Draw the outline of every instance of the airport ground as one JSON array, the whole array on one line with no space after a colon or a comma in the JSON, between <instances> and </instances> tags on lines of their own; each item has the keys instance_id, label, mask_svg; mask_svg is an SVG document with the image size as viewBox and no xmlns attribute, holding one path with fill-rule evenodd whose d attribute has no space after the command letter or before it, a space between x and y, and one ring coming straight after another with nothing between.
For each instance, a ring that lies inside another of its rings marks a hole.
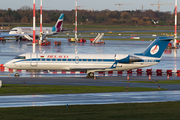
<instances>
[{"instance_id":1,"label":"airport ground","mask_svg":"<svg viewBox=\"0 0 180 120\"><path fill-rule=\"evenodd\" d=\"M65 119L119 119L175 119L179 119L179 108L180 102L169 102L163 103L159 103L155 103L125 104L101 105L90 105L72 106L68 106L45 107L35 107L13 108L0 108L0 115L3 120L8 119ZM91 78L58 78L60 77L52 78L27 78L29 77L21 78L16 78L6 77L4 78L0 78L3 82L3 84L22 84L31 85L36 84L41 85L39 84L48 85L61 85L80 86L78 85L85 86L120 86L127 87L127 83L131 87L139 87L154 88L158 89L159 85L162 88L169 90L180 90L180 84L165 84L152 82L148 83L134 83L132 82L128 83L126 77L98 77L95 81ZM114 30L134 30L155 29L153 28L143 27L123 27L123 25L121 29L117 29L120 27L113 26ZM135 77L130 79L130 81L149 81L147 77ZM105 27L102 28L97 26L96 30L112 30L113 28ZM166 77L157 77L152 79L155 81L166 80ZM79 26L80 30L93 30L90 28L84 29ZM172 78L169 80L180 80L177 76L176 78ZM117 34L119 33L106 33L109 35ZM167 27L167 29L174 29L172 28ZM137 34L132 32L131 34ZM156 29L162 29L160 28L155 28ZM145 34L144 32L140 34Z\"/></svg>"},{"instance_id":2,"label":"airport ground","mask_svg":"<svg viewBox=\"0 0 180 120\"><path fill-rule=\"evenodd\" d=\"M145 119L150 120L169 119L178 120L180 116L179 113L180 112L179 108L180 102L159 102L157 103L139 103L117 104L95 105L72 105L41 107L32 107L10 108L1 108L0 113L1 119L5 120L14 119L14 120L18 119L34 119L43 120L45 119L52 120L56 119L61 120L78 120L76 119L82 120L87 119L85 120L90 120L94 119L97 120L102 119L107 120L105 119L117 120L121 119L128 120L134 120ZM57 85L82 86L103 86L116 87L121 86L125 88L129 84L129 87L138 87L138 86L150 88L158 88L159 84L163 88L170 90L180 90L180 84L177 84L179 81L179 77L172 77L168 80L164 77L155 77L151 80L148 79L148 77L131 77L129 83L126 78L127 77L99 77L95 80L92 78L64 78L58 77L52 78L30 78L26 77L22 78L2 77L1 79L4 84L19 84L24 86L25 81L25 86L37 84L38 85ZM168 83L170 84L155 83L154 81L172 81L177 80L176 84ZM136 81L141 81L145 83L133 83ZM23 88L22 91L23 93Z\"/></svg>"},{"instance_id":3,"label":"airport ground","mask_svg":"<svg viewBox=\"0 0 180 120\"><path fill-rule=\"evenodd\" d=\"M0 80L2 80L2 83L5 84L19 84L23 85L24 83L27 85L59 85L78 86L112 86L110 87L118 86L127 87L128 84L131 87L135 87L154 88L158 88L159 86L164 89L169 90L180 90L179 77L171 77L169 78L171 79L167 80L166 76L154 76L150 81L148 77L149 76L140 76L142 77L136 76L132 76L134 77L130 77L130 79L128 83L127 77L97 77L95 81L93 78L79 77L48 77L37 77L33 78L27 77L21 77L17 78L13 77L1 77ZM175 80L176 80L176 82L172 81ZM142 82L137 82L137 81L141 81ZM171 81L172 82L167 82L167 81ZM107 90L106 92L108 92ZM163 81L165 82L162 82ZM124 90L125 92L125 89Z\"/></svg>"},{"instance_id":4,"label":"airport ground","mask_svg":"<svg viewBox=\"0 0 180 120\"><path fill-rule=\"evenodd\" d=\"M126 38L125 36L140 36L144 38L136 39L135 40L141 40L145 41L154 40L154 37L151 37L154 35L157 36L174 36L174 31L174 26L137 26L127 26L109 25L78 25L78 38L83 37L87 40L91 39L89 38L94 38L96 37L98 32L102 32L105 34L103 40L130 40L130 41L134 39L131 39L131 37ZM65 31L64 33L60 33L59 36L51 36L52 38L56 37L57 38L69 38L75 35L74 34L73 32L72 32L67 35L67 34ZM64 25L65 30L66 29L73 30L74 28L74 26L72 25ZM155 31L157 30L168 30L166 31ZM90 31L97 31L95 32L88 32ZM173 31L167 31L169 30L173 30ZM148 36L152 36L150 37L146 37Z\"/></svg>"},{"instance_id":5,"label":"airport ground","mask_svg":"<svg viewBox=\"0 0 180 120\"><path fill-rule=\"evenodd\" d=\"M103 31L102 31L104 34L104 38L101 40L115 40L130 41L134 40L139 41L151 41L155 39L154 37L157 36L168 36L172 37L173 36L173 32L129 32L127 33L119 31L119 32ZM78 31L78 36L79 38L83 37L84 39L89 40L96 37L98 32L87 32L89 31L84 32L80 31L79 33ZM69 32L67 36L67 33L61 33L55 36L51 36L50 38L69 38L74 37L74 33L72 31L70 34ZM133 36L138 37L139 37L139 38L138 39L134 39L132 38ZM154 35L156 36L153 36ZM140 37L139 36L142 36Z\"/></svg>"},{"instance_id":6,"label":"airport ground","mask_svg":"<svg viewBox=\"0 0 180 120\"><path fill-rule=\"evenodd\" d=\"M180 88L180 80L170 80L156 79L149 80L148 77L131 77L130 80L126 80L126 77L99 77L95 80L92 78L86 78L80 77L76 78L60 77L53 77L47 78L41 77L43 78L36 78L22 77L18 78L8 77L4 77L6 78L1 78L3 85L0 92L1 95L31 95L52 94L60 94L91 93L95 93L118 92L122 92L129 91L127 92L148 91L171 90L179 90Z\"/></svg>"}]
</instances>

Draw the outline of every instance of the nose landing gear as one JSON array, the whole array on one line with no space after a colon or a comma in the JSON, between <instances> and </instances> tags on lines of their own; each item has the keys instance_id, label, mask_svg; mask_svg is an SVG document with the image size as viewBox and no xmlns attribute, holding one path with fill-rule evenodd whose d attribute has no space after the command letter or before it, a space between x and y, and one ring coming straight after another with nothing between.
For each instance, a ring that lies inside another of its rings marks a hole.
<instances>
[{"instance_id":1,"label":"nose landing gear","mask_svg":"<svg viewBox=\"0 0 180 120\"><path fill-rule=\"evenodd\" d=\"M15 75L13 76L15 77L19 77L20 76L18 72L16 71Z\"/></svg>"}]
</instances>

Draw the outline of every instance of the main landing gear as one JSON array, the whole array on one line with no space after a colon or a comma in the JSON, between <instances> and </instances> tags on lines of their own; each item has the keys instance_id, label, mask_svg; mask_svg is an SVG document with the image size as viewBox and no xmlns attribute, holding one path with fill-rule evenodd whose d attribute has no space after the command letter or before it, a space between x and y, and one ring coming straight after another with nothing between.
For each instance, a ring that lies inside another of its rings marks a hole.
<instances>
[{"instance_id":1,"label":"main landing gear","mask_svg":"<svg viewBox=\"0 0 180 120\"><path fill-rule=\"evenodd\" d=\"M89 72L91 73L88 73L87 77L94 77L94 73L93 72Z\"/></svg>"},{"instance_id":2,"label":"main landing gear","mask_svg":"<svg viewBox=\"0 0 180 120\"><path fill-rule=\"evenodd\" d=\"M22 37L16 37L16 42L22 41Z\"/></svg>"},{"instance_id":3,"label":"main landing gear","mask_svg":"<svg viewBox=\"0 0 180 120\"><path fill-rule=\"evenodd\" d=\"M4 39L2 39L2 43L6 43L6 40Z\"/></svg>"}]
</instances>

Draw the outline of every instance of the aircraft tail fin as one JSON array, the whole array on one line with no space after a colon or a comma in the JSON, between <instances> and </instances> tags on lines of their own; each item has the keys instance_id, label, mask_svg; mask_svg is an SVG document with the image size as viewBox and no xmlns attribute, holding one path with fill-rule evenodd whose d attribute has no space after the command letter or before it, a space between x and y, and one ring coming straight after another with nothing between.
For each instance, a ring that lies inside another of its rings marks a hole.
<instances>
[{"instance_id":1,"label":"aircraft tail fin","mask_svg":"<svg viewBox=\"0 0 180 120\"><path fill-rule=\"evenodd\" d=\"M52 29L52 32L60 32L64 29L62 27L63 25L64 13L62 13L58 19L55 25Z\"/></svg>"},{"instance_id":2,"label":"aircraft tail fin","mask_svg":"<svg viewBox=\"0 0 180 120\"><path fill-rule=\"evenodd\" d=\"M136 53L135 55L145 56L150 57L154 57L161 58L162 55L168 44L173 38L167 37L159 37L157 38L147 47L143 53L137 53L139 54Z\"/></svg>"}]
</instances>

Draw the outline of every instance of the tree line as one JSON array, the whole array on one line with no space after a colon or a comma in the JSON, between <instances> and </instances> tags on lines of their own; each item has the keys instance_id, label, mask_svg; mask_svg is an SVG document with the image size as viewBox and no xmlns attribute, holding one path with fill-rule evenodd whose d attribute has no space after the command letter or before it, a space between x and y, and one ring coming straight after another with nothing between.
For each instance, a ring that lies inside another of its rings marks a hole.
<instances>
[{"instance_id":1,"label":"tree line","mask_svg":"<svg viewBox=\"0 0 180 120\"><path fill-rule=\"evenodd\" d=\"M142 12L141 10L131 11L120 11L122 12L116 11L111 11L107 9L107 10L98 11L78 10L78 15L77 20L78 18L78 24L93 24L112 25L125 25L144 26L149 26L153 24L153 20L155 20L160 21L156 24L161 25L165 25L167 26L174 25L174 13L168 12L160 12L156 11L148 10ZM28 6L24 6L19 9L15 10L7 9L9 10L0 10L0 22L19 23L32 23L33 19L32 20L33 15L33 11L31 7ZM62 12L63 13L65 14L64 19L64 23L67 24L73 24L75 21L75 10L67 11L69 10L43 10L43 23L55 23ZM39 23L40 19L40 10L36 10L36 22ZM178 13L178 19L180 14L180 13Z\"/></svg>"}]
</instances>

